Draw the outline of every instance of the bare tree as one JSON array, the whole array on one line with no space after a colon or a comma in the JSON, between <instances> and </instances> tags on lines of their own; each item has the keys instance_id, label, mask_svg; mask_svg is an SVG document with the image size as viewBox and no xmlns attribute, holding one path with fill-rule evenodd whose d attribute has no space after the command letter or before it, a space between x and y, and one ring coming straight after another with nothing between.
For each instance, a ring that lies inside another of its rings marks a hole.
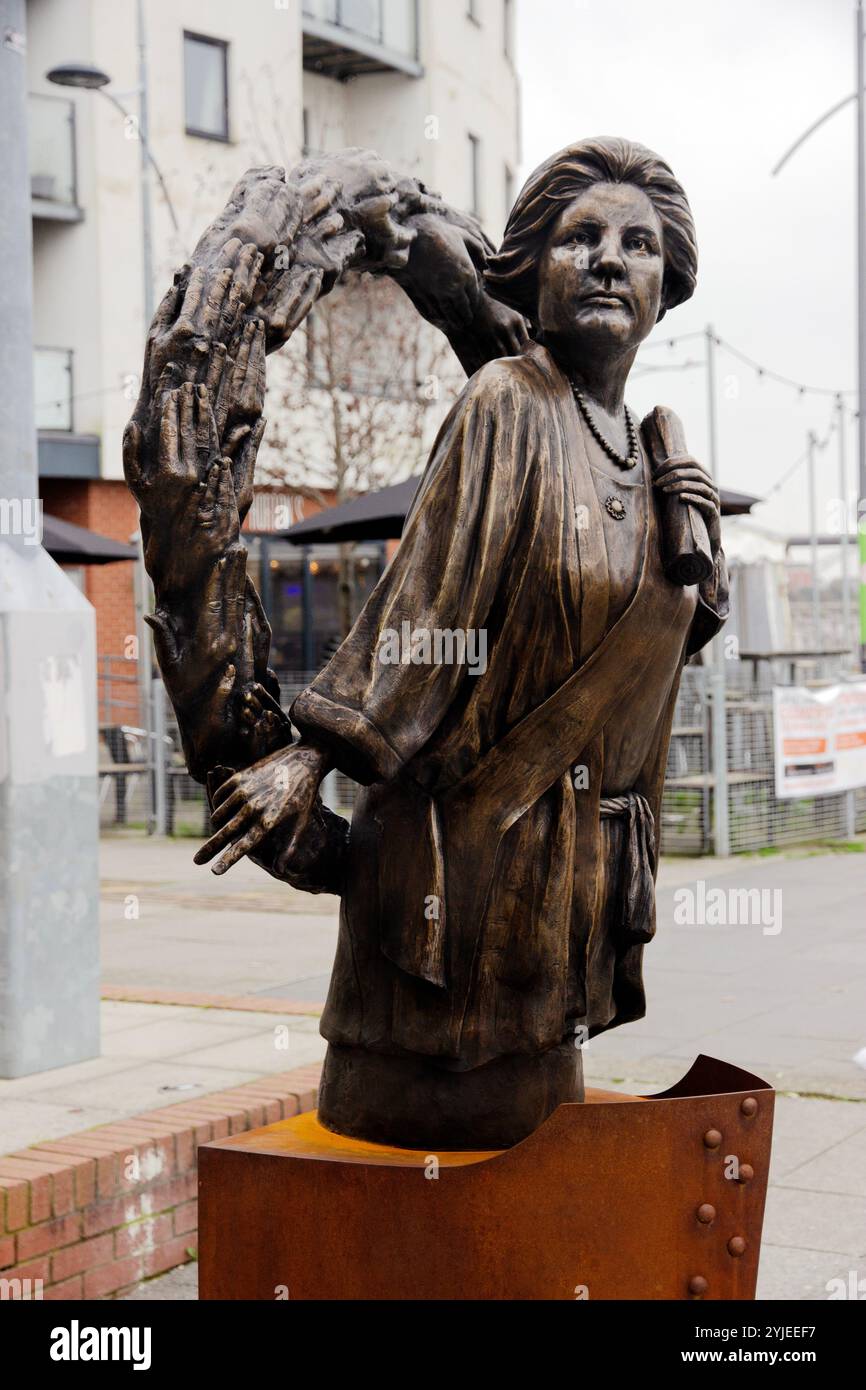
<instances>
[{"instance_id":1,"label":"bare tree","mask_svg":"<svg viewBox=\"0 0 866 1390\"><path fill-rule=\"evenodd\" d=\"M323 508L402 480L422 470L438 425L466 382L466 374L444 335L425 320L394 281L380 274L350 272L326 298L320 299L300 330L271 362L266 397L268 431L255 468L257 486L279 485ZM257 71L255 82L249 72L241 74L244 142L250 157L261 165L279 165L289 144L292 120L277 76L268 64ZM352 626L351 544L339 547L339 614L342 637ZM198 192L211 203L216 195L212 168L199 178ZM333 132L320 120L317 137L325 143Z\"/></svg>"},{"instance_id":2,"label":"bare tree","mask_svg":"<svg viewBox=\"0 0 866 1390\"><path fill-rule=\"evenodd\" d=\"M392 282L368 275L358 275L318 304L271 372L266 407L269 420L268 437L260 453L257 471L259 484L280 484L324 507L407 478L421 470L436 428L465 381L465 375L444 337L418 316L403 294ZM340 546L340 635L345 636L352 625L351 543Z\"/></svg>"}]
</instances>

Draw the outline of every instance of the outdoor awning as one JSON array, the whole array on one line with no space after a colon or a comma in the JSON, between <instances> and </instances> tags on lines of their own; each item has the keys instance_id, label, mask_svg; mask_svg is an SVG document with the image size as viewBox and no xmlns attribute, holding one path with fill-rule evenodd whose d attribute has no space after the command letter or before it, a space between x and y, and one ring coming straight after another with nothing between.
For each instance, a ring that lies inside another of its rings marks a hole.
<instances>
[{"instance_id":1,"label":"outdoor awning","mask_svg":"<svg viewBox=\"0 0 866 1390\"><path fill-rule=\"evenodd\" d=\"M57 563L74 565L91 564L103 564L121 561L129 561L137 559L137 548L133 545L121 542L47 514L43 514L43 547Z\"/></svg>"},{"instance_id":2,"label":"outdoor awning","mask_svg":"<svg viewBox=\"0 0 866 1390\"><path fill-rule=\"evenodd\" d=\"M365 493L351 501L329 508L296 524L283 533L285 538L299 545L399 538L421 476L414 475L404 481L374 492ZM723 516L746 514L759 499L753 496L721 489L721 510Z\"/></svg>"},{"instance_id":3,"label":"outdoor awning","mask_svg":"<svg viewBox=\"0 0 866 1390\"><path fill-rule=\"evenodd\" d=\"M727 516L744 515L750 513L752 507L761 500L757 497L722 488L720 489L721 513L723 517Z\"/></svg>"},{"instance_id":4,"label":"outdoor awning","mask_svg":"<svg viewBox=\"0 0 866 1390\"><path fill-rule=\"evenodd\" d=\"M283 534L288 539L297 544L392 539L401 537L404 522L420 480L420 474L416 474L401 482L376 491L365 493L352 500L324 510L295 524Z\"/></svg>"}]
</instances>

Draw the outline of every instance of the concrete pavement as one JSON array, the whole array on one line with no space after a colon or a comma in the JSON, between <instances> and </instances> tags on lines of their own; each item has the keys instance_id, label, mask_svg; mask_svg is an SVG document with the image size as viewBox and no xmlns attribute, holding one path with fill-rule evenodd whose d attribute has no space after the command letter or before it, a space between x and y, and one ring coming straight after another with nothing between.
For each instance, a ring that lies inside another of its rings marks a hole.
<instances>
[{"instance_id":1,"label":"concrete pavement","mask_svg":"<svg viewBox=\"0 0 866 1390\"><path fill-rule=\"evenodd\" d=\"M826 1299L828 1280L866 1276L866 1073L852 1058L866 1043L866 854L812 853L765 858L668 860L660 870L658 935L646 952L648 1018L592 1040L584 1057L589 1082L642 1094L661 1090L683 1074L699 1051L719 1056L758 1073L779 1091L759 1293L760 1298ZM336 940L337 900L306 896L276 882L244 861L221 880L192 864L195 842L116 838L102 841L103 975L109 985L260 998L323 1001ZM13 1082L0 1082L3 1151L70 1129L139 1110L185 1096L163 1086L221 1087L318 1058L325 1050L314 1018L247 1011L104 1002L105 1055L95 1062ZM142 1297L194 1297L193 1275L187 1269L146 1286Z\"/></svg>"},{"instance_id":2,"label":"concrete pavement","mask_svg":"<svg viewBox=\"0 0 866 1390\"><path fill-rule=\"evenodd\" d=\"M192 1099L322 1059L325 1049L316 1018L268 1013L103 1001L101 1008L102 1054L96 1059L14 1080L0 1080L0 1153L9 1153L42 1141L59 1138L79 1130L126 1119L143 1112Z\"/></svg>"},{"instance_id":3,"label":"concrete pavement","mask_svg":"<svg viewBox=\"0 0 866 1390\"><path fill-rule=\"evenodd\" d=\"M103 980L129 986L160 985L173 989L229 994L259 994L323 1000L336 943L338 899L305 894L277 881L244 859L221 879L191 861L199 842L191 839L173 840L122 837L101 840L101 908ZM318 993L301 988L309 979L317 982Z\"/></svg>"},{"instance_id":4,"label":"concrete pavement","mask_svg":"<svg viewBox=\"0 0 866 1390\"><path fill-rule=\"evenodd\" d=\"M585 1055L586 1072L595 1082L658 1090L677 1079L699 1051L717 1055L761 1073L780 1090L866 1101L866 1072L851 1060L866 1040L866 855L821 853L797 857L667 860L659 871L658 934L645 953L648 1017L592 1041ZM103 840L103 977L109 984L324 1002L336 941L338 900L301 894L243 861L221 879L192 864L194 841ZM714 924L688 918L710 915L710 893L723 894L716 916L747 918Z\"/></svg>"}]
</instances>

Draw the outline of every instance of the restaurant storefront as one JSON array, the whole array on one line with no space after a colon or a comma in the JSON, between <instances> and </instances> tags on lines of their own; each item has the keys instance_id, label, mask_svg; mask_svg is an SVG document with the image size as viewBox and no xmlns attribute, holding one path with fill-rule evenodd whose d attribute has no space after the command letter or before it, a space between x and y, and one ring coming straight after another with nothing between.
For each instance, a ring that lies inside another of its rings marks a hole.
<instances>
[{"instance_id":1,"label":"restaurant storefront","mask_svg":"<svg viewBox=\"0 0 866 1390\"><path fill-rule=\"evenodd\" d=\"M340 608L340 547L336 545L297 546L273 534L246 534L245 541L249 550L249 574L259 593L272 629L270 665L280 673L318 671L342 639ZM367 543L353 545L350 556L350 597L352 621L357 616L384 569L386 562L385 543Z\"/></svg>"}]
</instances>

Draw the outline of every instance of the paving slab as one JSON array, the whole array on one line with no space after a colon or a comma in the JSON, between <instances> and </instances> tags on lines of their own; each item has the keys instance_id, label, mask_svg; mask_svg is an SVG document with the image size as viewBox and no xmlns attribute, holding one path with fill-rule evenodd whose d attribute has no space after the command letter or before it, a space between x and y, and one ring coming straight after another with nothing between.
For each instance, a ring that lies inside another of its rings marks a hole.
<instances>
[{"instance_id":1,"label":"paving slab","mask_svg":"<svg viewBox=\"0 0 866 1390\"><path fill-rule=\"evenodd\" d=\"M815 1301L828 1301L832 1288L831 1281L841 1279L848 1285L851 1262L846 1256L836 1253L765 1244L761 1254L756 1294L756 1300ZM866 1273L861 1262L860 1277Z\"/></svg>"},{"instance_id":2,"label":"paving slab","mask_svg":"<svg viewBox=\"0 0 866 1390\"><path fill-rule=\"evenodd\" d=\"M789 1168L776 1178L776 1185L811 1194L816 1193L855 1197L861 1202L866 1199L866 1114L864 1114L864 1126L853 1134L838 1138L835 1143L829 1143L821 1153ZM861 1232L862 1247L866 1251L866 1222ZM856 1204L852 1209L852 1215L863 1208Z\"/></svg>"},{"instance_id":3,"label":"paving slab","mask_svg":"<svg viewBox=\"0 0 866 1390\"><path fill-rule=\"evenodd\" d=\"M764 1241L767 1247L780 1246L808 1251L821 1251L843 1257L850 1267L859 1267L862 1274L866 1274L866 1198L844 1193L817 1192L811 1189L792 1188L773 1184L768 1192L764 1229Z\"/></svg>"},{"instance_id":4,"label":"paving slab","mask_svg":"<svg viewBox=\"0 0 866 1390\"><path fill-rule=\"evenodd\" d=\"M859 1134L866 1126L866 1104L817 1099L804 1099L800 1096L780 1095L776 1097L772 1160L771 1169L776 1181L782 1182L803 1165L834 1149L842 1141Z\"/></svg>"},{"instance_id":5,"label":"paving slab","mask_svg":"<svg viewBox=\"0 0 866 1390\"><path fill-rule=\"evenodd\" d=\"M0 1083L0 1154L45 1140L209 1093L323 1058L325 1049L316 1018L168 1005L103 1001L102 1056L73 1066Z\"/></svg>"}]
</instances>

